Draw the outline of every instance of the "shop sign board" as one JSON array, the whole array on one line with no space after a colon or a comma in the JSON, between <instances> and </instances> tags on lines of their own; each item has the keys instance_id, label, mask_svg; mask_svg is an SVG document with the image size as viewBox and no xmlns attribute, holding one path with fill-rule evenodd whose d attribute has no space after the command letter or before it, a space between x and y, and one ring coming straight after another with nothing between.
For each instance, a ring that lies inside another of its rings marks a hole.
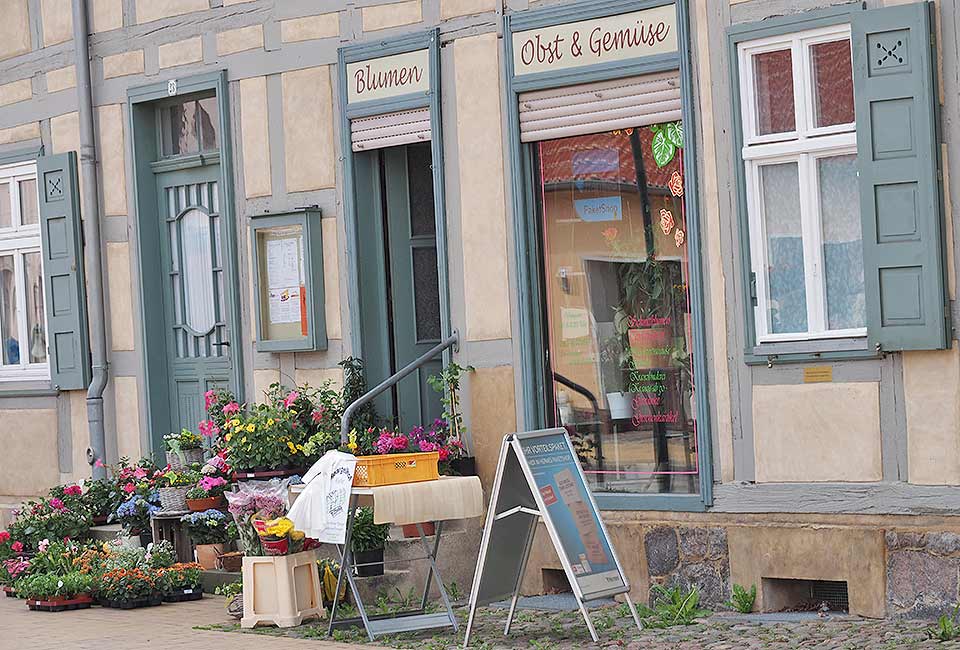
<instances>
[{"instance_id":1,"label":"shop sign board","mask_svg":"<svg viewBox=\"0 0 960 650\"><path fill-rule=\"evenodd\" d=\"M414 93L427 93L430 87L430 79L429 48L351 63L346 66L348 104L383 99Z\"/></svg>"},{"instance_id":2,"label":"shop sign board","mask_svg":"<svg viewBox=\"0 0 960 650\"><path fill-rule=\"evenodd\" d=\"M470 610L464 646L468 644L476 607L511 598L506 629L508 633L516 608L520 587L539 520L543 520L594 642L599 639L587 612L586 602L619 594L625 595L637 625L641 625L629 596L630 587L618 559L566 430L557 428L507 435L503 441L470 599Z\"/></svg>"},{"instance_id":3,"label":"shop sign board","mask_svg":"<svg viewBox=\"0 0 960 650\"><path fill-rule=\"evenodd\" d=\"M519 77L527 74L559 71L574 68L647 56L677 53L679 40L676 4L668 4L634 12L516 32L512 36L514 74Z\"/></svg>"}]
</instances>

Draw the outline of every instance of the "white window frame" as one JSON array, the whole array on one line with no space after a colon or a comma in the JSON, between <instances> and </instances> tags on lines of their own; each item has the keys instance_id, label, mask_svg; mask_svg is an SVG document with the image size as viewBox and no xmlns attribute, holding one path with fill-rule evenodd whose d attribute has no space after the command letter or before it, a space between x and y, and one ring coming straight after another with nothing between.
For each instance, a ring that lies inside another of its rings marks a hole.
<instances>
[{"instance_id":1,"label":"white window frame","mask_svg":"<svg viewBox=\"0 0 960 650\"><path fill-rule=\"evenodd\" d=\"M745 42L738 45L739 76L744 144L740 153L745 169L750 251L756 287L757 304L754 308L757 343L866 337L867 327L831 330L827 328L826 279L823 266L822 223L817 162L821 158L857 153L855 122L824 127L815 127L814 74L810 51L812 45L851 37L850 25L838 25ZM768 164L797 163L798 171L808 331L796 333L772 333L769 320L766 236L759 168ZM795 129L789 132L759 135L753 60L755 55L787 49L791 51L793 68Z\"/></svg>"},{"instance_id":2,"label":"white window frame","mask_svg":"<svg viewBox=\"0 0 960 650\"><path fill-rule=\"evenodd\" d=\"M39 182L35 163L20 163L0 168L0 184L9 183L11 227L0 228L0 256L13 255L17 294L16 304L17 314L17 330L19 335L20 361L18 365L0 365L0 382L39 380L50 380L49 361L49 344L47 348L47 361L40 363L30 363L29 346L29 334L27 322L26 291L24 255L30 253L40 253L42 266L42 255L40 223L25 225L21 223L21 209L20 182L30 180L37 181L39 191ZM39 297L44 303L44 340L49 342L47 329L45 295ZM34 196L37 203L37 211L39 216L39 196ZM44 294L47 288L43 282ZM6 345L1 340L0 345Z\"/></svg>"}]
</instances>

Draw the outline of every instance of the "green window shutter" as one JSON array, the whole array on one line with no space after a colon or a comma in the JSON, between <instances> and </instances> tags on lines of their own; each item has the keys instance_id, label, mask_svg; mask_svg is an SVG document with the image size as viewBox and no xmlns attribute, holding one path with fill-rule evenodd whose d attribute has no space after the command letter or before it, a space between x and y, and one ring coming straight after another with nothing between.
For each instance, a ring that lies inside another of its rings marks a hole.
<instances>
[{"instance_id":1,"label":"green window shutter","mask_svg":"<svg viewBox=\"0 0 960 650\"><path fill-rule=\"evenodd\" d=\"M52 385L64 390L86 389L91 377L81 225L78 176L76 154L69 152L64 154L40 157L38 161L38 188L39 196L49 360Z\"/></svg>"},{"instance_id":2,"label":"green window shutter","mask_svg":"<svg viewBox=\"0 0 960 650\"><path fill-rule=\"evenodd\" d=\"M858 149L868 333L871 346L886 350L946 349L950 340L949 311L946 307L938 123L938 99L931 11L933 4L918 3L853 13L852 18L852 41L855 87Z\"/></svg>"}]
</instances>

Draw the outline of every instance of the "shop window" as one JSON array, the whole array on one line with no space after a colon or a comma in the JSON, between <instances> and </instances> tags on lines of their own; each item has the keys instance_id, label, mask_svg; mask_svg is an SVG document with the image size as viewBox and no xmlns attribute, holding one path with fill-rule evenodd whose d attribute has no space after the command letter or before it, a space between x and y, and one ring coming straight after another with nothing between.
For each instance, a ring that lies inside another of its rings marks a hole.
<instances>
[{"instance_id":1,"label":"shop window","mask_svg":"<svg viewBox=\"0 0 960 650\"><path fill-rule=\"evenodd\" d=\"M190 99L162 106L159 110L162 156L168 157L217 151L219 146L219 111L216 96L197 99Z\"/></svg>"},{"instance_id":2,"label":"shop window","mask_svg":"<svg viewBox=\"0 0 960 650\"><path fill-rule=\"evenodd\" d=\"M44 379L49 376L42 260L39 221L39 207L35 166L31 164L0 168L0 338L3 344L0 359L0 380Z\"/></svg>"},{"instance_id":3,"label":"shop window","mask_svg":"<svg viewBox=\"0 0 960 650\"><path fill-rule=\"evenodd\" d=\"M843 25L741 43L739 49L744 144L742 152L745 168L756 334L758 343L865 336L867 320L864 280L863 249L857 165L857 147L850 28Z\"/></svg>"},{"instance_id":4,"label":"shop window","mask_svg":"<svg viewBox=\"0 0 960 650\"><path fill-rule=\"evenodd\" d=\"M680 120L637 127L535 142L539 173L536 195L542 227L544 308L548 340L548 370L553 390L552 423L568 429L593 490L598 493L698 493L699 455L697 450L689 290L690 268L685 207L683 129Z\"/></svg>"}]
</instances>

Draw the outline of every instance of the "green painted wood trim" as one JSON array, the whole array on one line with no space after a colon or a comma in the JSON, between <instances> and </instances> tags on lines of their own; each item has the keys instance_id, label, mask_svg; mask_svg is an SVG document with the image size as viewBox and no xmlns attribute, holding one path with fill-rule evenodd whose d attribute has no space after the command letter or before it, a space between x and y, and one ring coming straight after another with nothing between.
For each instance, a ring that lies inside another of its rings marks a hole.
<instances>
[{"instance_id":1,"label":"green painted wood trim","mask_svg":"<svg viewBox=\"0 0 960 650\"><path fill-rule=\"evenodd\" d=\"M848 23L854 13L863 9L862 3L858 2L845 5L764 20L759 22L736 25L728 28L728 59L730 63L729 81L731 92L732 105L733 161L739 246L742 260L739 275L744 300L741 306L745 325L743 360L749 365L768 364L768 357L755 355L756 339L756 326L753 302L750 298L751 292L752 259L750 251L749 216L747 210L746 181L743 158L740 153L743 147L742 105L739 86L740 80L739 58L737 50L740 43L761 38L784 35L799 31ZM875 358L876 352L838 352L777 354L777 363L811 362L852 359Z\"/></svg>"},{"instance_id":2,"label":"green painted wood trim","mask_svg":"<svg viewBox=\"0 0 960 650\"><path fill-rule=\"evenodd\" d=\"M359 250L356 206L355 165L351 139L350 121L354 118L429 106L431 115L431 141L434 181L434 202L437 233L437 254L440 289L441 331L444 338L451 334L448 264L449 256L446 223L440 75L440 47L439 28L428 31L374 42L341 47L338 51L338 62L340 117L344 188L343 197L347 252ZM430 88L426 96L418 93L382 100L372 100L350 106L347 101L348 96L346 70L348 63L413 51L429 49L430 71L429 78ZM347 275L351 348L356 356L363 357L359 287L358 256L348 254ZM448 349L443 356L445 364L449 362L451 354Z\"/></svg>"},{"instance_id":3,"label":"green painted wood trim","mask_svg":"<svg viewBox=\"0 0 960 650\"><path fill-rule=\"evenodd\" d=\"M0 153L0 165L5 165L25 162L30 161L35 161L43 155L44 150L43 146L22 148Z\"/></svg>"},{"instance_id":4,"label":"green painted wood trim","mask_svg":"<svg viewBox=\"0 0 960 650\"><path fill-rule=\"evenodd\" d=\"M533 193L532 147L520 142L518 97L520 92L643 74L679 67L682 81L682 116L685 132L684 172L687 187L697 187L696 109L693 89L688 0L676 0L679 48L676 55L641 57L627 61L586 67L550 76L542 74L516 77L513 67L512 34L517 31L636 11L641 9L672 4L672 0L649 0L645 2L608 2L591 0L560 7L549 7L521 14L504 16L504 72L507 88L504 108L508 118L508 143L511 168L515 246L518 280L518 313L524 426L528 429L545 427L546 371L543 350L543 322L537 306L540 302L540 277L538 241L533 224L538 220ZM694 381L696 386L707 387L705 310L697 191L685 193L691 275L690 297L693 320L691 345L694 358ZM687 498L696 501L700 511L712 503L713 475L712 437L707 390L697 390L697 436L699 452L700 496L657 495L644 497L664 510L686 509ZM597 499L612 499L610 508L632 509L655 509L623 496L609 497L599 494Z\"/></svg>"},{"instance_id":5,"label":"green painted wood trim","mask_svg":"<svg viewBox=\"0 0 960 650\"><path fill-rule=\"evenodd\" d=\"M159 266L159 233L139 217L157 209L157 195L155 177L151 164L160 158L155 130L154 102L170 98L167 80L128 89L130 139L129 144L134 176L135 234L139 252L138 261L140 281L139 304L141 316L141 355L146 383L146 417L153 453L159 453L163 448L162 436L169 432L170 412L163 307L147 297L161 295L162 289L156 270ZM229 89L226 69L177 79L177 96L213 90L218 100L220 128L220 206L224 228L223 237L225 299L231 319L231 341L234 350L242 350L243 334L240 305L239 260L235 189ZM240 402L244 400L244 378L243 354L232 354L233 390ZM148 345L148 341L163 341L164 345Z\"/></svg>"},{"instance_id":6,"label":"green painted wood trim","mask_svg":"<svg viewBox=\"0 0 960 650\"><path fill-rule=\"evenodd\" d=\"M56 388L38 388L36 389L0 389L0 399L13 398L51 397L56 397L62 392Z\"/></svg>"},{"instance_id":7,"label":"green painted wood trim","mask_svg":"<svg viewBox=\"0 0 960 650\"><path fill-rule=\"evenodd\" d=\"M707 505L700 495L658 494L616 494L594 493L594 497L600 510L613 511L706 512Z\"/></svg>"},{"instance_id":8,"label":"green painted wood trim","mask_svg":"<svg viewBox=\"0 0 960 650\"><path fill-rule=\"evenodd\" d=\"M221 163L221 158L219 151L213 152L198 153L164 159L151 163L150 167L154 173L163 173L188 169Z\"/></svg>"},{"instance_id":9,"label":"green painted wood trim","mask_svg":"<svg viewBox=\"0 0 960 650\"><path fill-rule=\"evenodd\" d=\"M249 243L253 261L254 307L252 314L256 329L256 348L258 352L325 351L328 346L325 313L324 261L323 257L321 211L317 208L306 208L295 212L252 216L249 228ZM304 256L308 321L308 335L302 339L292 340L264 340L259 316L261 312L260 257L255 234L261 229L299 224L302 228L304 243Z\"/></svg>"}]
</instances>

